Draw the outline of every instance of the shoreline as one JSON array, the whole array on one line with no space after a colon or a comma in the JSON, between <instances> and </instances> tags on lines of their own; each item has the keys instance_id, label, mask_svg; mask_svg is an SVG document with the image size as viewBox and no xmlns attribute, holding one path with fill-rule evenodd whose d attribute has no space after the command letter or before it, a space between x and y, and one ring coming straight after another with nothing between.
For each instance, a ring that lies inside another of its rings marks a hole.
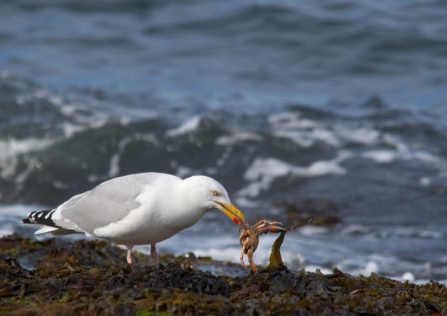
<instances>
[{"instance_id":1,"label":"shoreline","mask_svg":"<svg viewBox=\"0 0 447 316\"><path fill-rule=\"evenodd\" d=\"M71 243L50 239L43 241L25 238L16 234L0 238L0 313L11 315L54 315L58 314L77 315L117 314L124 315L168 315L175 314L188 315L293 314L307 315L314 314L378 315L385 314L406 314L439 315L447 313L447 287L434 281L421 286L377 276L374 272L368 277L362 276L354 277L335 268L327 275L318 272L290 271L284 265L273 270L259 269L258 273L244 276L219 276L196 269L201 265L214 265L229 268L237 264L217 262L209 258L195 258L192 254L185 256L161 255L159 265L150 265L150 257L137 252L138 266L129 266L125 260L125 251L104 241L79 240ZM25 264L35 269L25 269Z\"/></svg>"}]
</instances>

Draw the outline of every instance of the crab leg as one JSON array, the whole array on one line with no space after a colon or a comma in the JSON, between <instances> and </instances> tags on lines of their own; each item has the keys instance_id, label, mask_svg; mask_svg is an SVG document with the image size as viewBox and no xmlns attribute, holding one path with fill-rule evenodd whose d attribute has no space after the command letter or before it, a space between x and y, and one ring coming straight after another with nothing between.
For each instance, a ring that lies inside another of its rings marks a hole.
<instances>
[{"instance_id":1,"label":"crab leg","mask_svg":"<svg viewBox=\"0 0 447 316\"><path fill-rule=\"evenodd\" d=\"M246 245L243 245L242 250L240 256L240 261L242 265L245 269L247 269L246 264L245 266L244 260L243 258L245 253L246 247Z\"/></svg>"},{"instance_id":2,"label":"crab leg","mask_svg":"<svg viewBox=\"0 0 447 316\"><path fill-rule=\"evenodd\" d=\"M280 232L284 232L285 230L284 228L277 226L275 226L271 225L273 226L269 226L261 228L256 230L256 233L259 235L270 232L275 232L273 233Z\"/></svg>"},{"instance_id":3,"label":"crab leg","mask_svg":"<svg viewBox=\"0 0 447 316\"><path fill-rule=\"evenodd\" d=\"M247 255L249 262L251 267L254 272L257 272L257 267L254 263L252 258L253 256L253 251L254 253L253 249L249 249Z\"/></svg>"},{"instance_id":4,"label":"crab leg","mask_svg":"<svg viewBox=\"0 0 447 316\"><path fill-rule=\"evenodd\" d=\"M245 222L241 221L240 222L239 224L242 230L243 229L245 231L249 229L249 227Z\"/></svg>"},{"instance_id":5,"label":"crab leg","mask_svg":"<svg viewBox=\"0 0 447 316\"><path fill-rule=\"evenodd\" d=\"M254 229L258 227L263 225L264 227L267 223L267 221L263 220L260 221L252 226L251 229Z\"/></svg>"},{"instance_id":6,"label":"crab leg","mask_svg":"<svg viewBox=\"0 0 447 316\"><path fill-rule=\"evenodd\" d=\"M256 229L264 227L268 225L281 225L281 222L276 222L278 221L273 222L269 222L264 220L262 220L260 221L251 227L252 230L256 230Z\"/></svg>"}]
</instances>

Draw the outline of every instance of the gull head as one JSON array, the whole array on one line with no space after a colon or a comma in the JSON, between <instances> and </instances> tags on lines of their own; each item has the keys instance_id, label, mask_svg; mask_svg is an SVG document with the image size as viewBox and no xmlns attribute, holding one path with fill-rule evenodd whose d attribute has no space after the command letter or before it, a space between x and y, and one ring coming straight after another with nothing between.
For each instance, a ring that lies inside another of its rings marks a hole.
<instances>
[{"instance_id":1,"label":"gull head","mask_svg":"<svg viewBox=\"0 0 447 316\"><path fill-rule=\"evenodd\" d=\"M186 185L191 203L197 204L197 208L207 211L214 209L220 210L229 217L237 224L241 221L245 220L244 214L232 204L225 188L217 181L207 176L193 176L182 181Z\"/></svg>"}]
</instances>

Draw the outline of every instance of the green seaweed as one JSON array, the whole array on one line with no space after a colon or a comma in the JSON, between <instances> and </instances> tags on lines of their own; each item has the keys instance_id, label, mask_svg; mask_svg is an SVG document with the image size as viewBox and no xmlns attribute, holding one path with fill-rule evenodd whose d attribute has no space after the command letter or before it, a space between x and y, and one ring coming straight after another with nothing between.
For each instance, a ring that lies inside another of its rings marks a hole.
<instances>
[{"instance_id":1,"label":"green seaweed","mask_svg":"<svg viewBox=\"0 0 447 316\"><path fill-rule=\"evenodd\" d=\"M311 220L313 219L308 219L307 221L299 223L284 229L285 230L280 233L280 235L275 241L272 247L272 249L269 260L269 264L267 268L268 271L272 271L285 268L280 251L280 246L281 248L286 233L292 230L296 229L305 225L313 221Z\"/></svg>"},{"instance_id":2,"label":"green seaweed","mask_svg":"<svg viewBox=\"0 0 447 316\"><path fill-rule=\"evenodd\" d=\"M282 257L280 252L280 248L283 242L285 234L285 232L281 232L280 236L276 239L272 247L272 251L270 255L268 268L271 272L272 271L279 268L283 266L283 264Z\"/></svg>"}]
</instances>

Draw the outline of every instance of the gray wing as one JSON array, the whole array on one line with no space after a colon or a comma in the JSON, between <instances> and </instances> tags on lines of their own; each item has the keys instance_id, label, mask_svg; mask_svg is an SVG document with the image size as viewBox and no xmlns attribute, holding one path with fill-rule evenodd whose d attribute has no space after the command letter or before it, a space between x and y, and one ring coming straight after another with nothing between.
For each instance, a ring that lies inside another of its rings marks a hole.
<instances>
[{"instance_id":1,"label":"gray wing","mask_svg":"<svg viewBox=\"0 0 447 316\"><path fill-rule=\"evenodd\" d=\"M140 203L135 200L143 191L146 186L155 186L157 181L163 178L180 182L180 178L169 175L157 173L143 173L130 175L112 179L99 185L92 190L76 196L71 199L61 206L61 211L56 221L61 227L73 229L70 224L75 225L75 230L92 234L95 228L103 227L121 220L125 217L134 209L139 207Z\"/></svg>"}]
</instances>

